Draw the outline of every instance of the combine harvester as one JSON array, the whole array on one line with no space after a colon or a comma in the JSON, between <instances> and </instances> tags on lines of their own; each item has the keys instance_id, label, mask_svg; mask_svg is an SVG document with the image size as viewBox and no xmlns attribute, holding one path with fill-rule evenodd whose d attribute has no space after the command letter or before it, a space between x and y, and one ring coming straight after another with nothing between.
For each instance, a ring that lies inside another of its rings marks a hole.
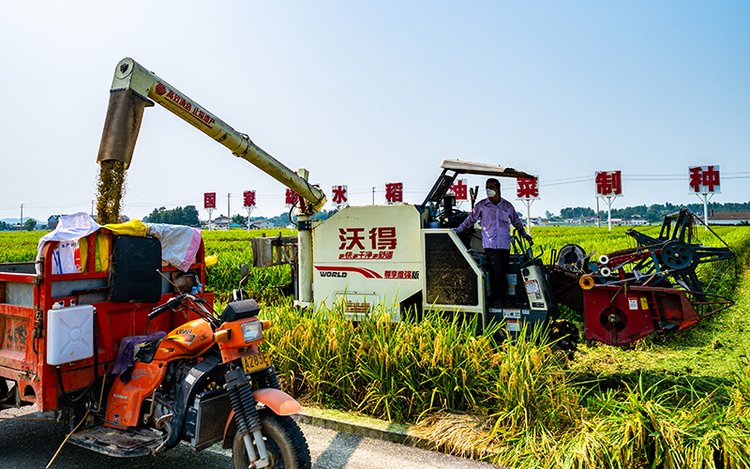
<instances>
[{"instance_id":1,"label":"combine harvester","mask_svg":"<svg viewBox=\"0 0 750 469\"><path fill-rule=\"evenodd\" d=\"M475 174L490 177L530 177L512 168L450 160L441 163L442 174L422 204L347 207L313 226L313 244L314 298L316 306L341 307L350 319L357 319L380 304L391 311L393 320L398 321L405 310L414 308L418 318L426 309L435 309L467 318L475 317L482 332L499 321L506 325L497 338L542 326L548 328L557 348L572 358L579 339L579 332L571 321L560 319L559 303L576 311L583 316L586 338L620 347L655 333L660 336L687 331L701 319L731 306L733 302L714 293L729 276L736 275L735 255L729 247L707 247L693 242L693 230L698 218L687 210L665 218L659 237L653 238L633 230L627 232L639 246L595 257L574 244L552 253L548 265L519 237L513 236L506 302L501 308L488 304L491 291L488 262L482 251L480 227L456 235L453 231L469 214L455 209L455 198L447 192L458 175ZM295 273L296 239L288 237L274 239L258 238L253 241L254 262L258 268L290 262Z\"/></svg>"}]
</instances>

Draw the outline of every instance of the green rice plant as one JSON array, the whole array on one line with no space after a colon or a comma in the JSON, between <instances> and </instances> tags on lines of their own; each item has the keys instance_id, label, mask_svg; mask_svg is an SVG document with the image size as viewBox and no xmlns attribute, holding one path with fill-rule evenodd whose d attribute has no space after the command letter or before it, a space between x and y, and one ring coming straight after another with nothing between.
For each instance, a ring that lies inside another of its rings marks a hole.
<instances>
[{"instance_id":1,"label":"green rice plant","mask_svg":"<svg viewBox=\"0 0 750 469\"><path fill-rule=\"evenodd\" d=\"M462 322L459 315L447 316L436 311L427 311L418 324L409 317L399 323L392 323L390 314L382 310L359 324L361 346L357 353L358 374L367 385L365 395L357 408L362 411L397 421L441 409L455 409L467 411L480 411L481 394L477 391L487 383L491 369L487 367L497 353L491 335L478 336L476 332L476 317Z\"/></svg>"},{"instance_id":2,"label":"green rice plant","mask_svg":"<svg viewBox=\"0 0 750 469\"><path fill-rule=\"evenodd\" d=\"M48 232L36 231L23 231L19 232L0 232L0 262L16 263L19 262L32 262L36 259L38 240Z\"/></svg>"},{"instance_id":3,"label":"green rice plant","mask_svg":"<svg viewBox=\"0 0 750 469\"><path fill-rule=\"evenodd\" d=\"M412 421L421 415L443 409L487 413L484 390L495 378L496 366L503 357L491 335L477 335L475 319L463 322L434 312L427 312L419 323L409 320L393 323L392 314L385 309L377 310L355 324L345 318L342 308L307 310L299 314L285 307L267 308L264 314L273 321L274 326L267 336L267 341L277 357L279 371L294 392L317 401L322 400L395 421Z\"/></svg>"},{"instance_id":4,"label":"green rice plant","mask_svg":"<svg viewBox=\"0 0 750 469\"><path fill-rule=\"evenodd\" d=\"M498 374L487 394L492 416L496 418L494 431L499 434L510 431L527 430L537 425L541 425L552 431L560 431L575 422L577 413L580 407L577 394L570 384L570 375L560 367L558 359L547 344L519 339L504 345L505 356L498 365Z\"/></svg>"},{"instance_id":5,"label":"green rice plant","mask_svg":"<svg viewBox=\"0 0 750 469\"><path fill-rule=\"evenodd\" d=\"M735 375L734 381L735 385L734 392L732 396L733 406L733 412L737 415L750 419L750 365L746 365L742 371Z\"/></svg>"},{"instance_id":6,"label":"green rice plant","mask_svg":"<svg viewBox=\"0 0 750 469\"><path fill-rule=\"evenodd\" d=\"M734 419L729 417L724 406L714 399L714 393L702 395L689 387L680 387L664 391L659 389L658 383L649 386L642 380L635 386L627 385L625 391L611 391L593 396L587 408L592 417L582 425L582 431L571 437L567 447L572 458L560 467L592 467L625 468L638 467L661 468L746 467L750 461L747 442L748 432ZM683 397L675 402L673 393Z\"/></svg>"},{"instance_id":7,"label":"green rice plant","mask_svg":"<svg viewBox=\"0 0 750 469\"><path fill-rule=\"evenodd\" d=\"M334 407L350 408L357 399L350 393L356 389L352 387L352 377L356 368L353 351L357 349L355 327L354 323L345 319L340 311L306 310L298 313L288 301L277 306L266 308L263 312L263 317L272 321L272 326L266 335L266 343L274 357L276 368L285 383L285 389L294 395L317 403Z\"/></svg>"},{"instance_id":8,"label":"green rice plant","mask_svg":"<svg viewBox=\"0 0 750 469\"><path fill-rule=\"evenodd\" d=\"M237 287L241 278L241 265L246 264L252 266L253 261L251 239L269 234L287 236L292 233L288 230L254 230L250 232L237 230L227 231L202 231L207 256L214 255L218 260L217 264L207 268L206 279L206 289L214 292L217 303L222 304L228 302L230 292ZM288 284L292 281L290 265L265 268L252 268L248 282L244 288L250 296L261 302L269 302L279 298L280 292L274 287Z\"/></svg>"}]
</instances>

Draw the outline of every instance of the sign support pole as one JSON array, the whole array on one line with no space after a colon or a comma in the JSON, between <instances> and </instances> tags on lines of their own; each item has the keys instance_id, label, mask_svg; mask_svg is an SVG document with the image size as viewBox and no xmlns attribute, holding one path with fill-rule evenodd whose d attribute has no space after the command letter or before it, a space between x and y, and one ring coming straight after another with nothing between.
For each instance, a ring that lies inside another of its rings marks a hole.
<instances>
[{"instance_id":1,"label":"sign support pole","mask_svg":"<svg viewBox=\"0 0 750 469\"><path fill-rule=\"evenodd\" d=\"M714 194L712 193L701 193L696 195L703 201L704 207L704 229L709 231L708 203Z\"/></svg>"},{"instance_id":2,"label":"sign support pole","mask_svg":"<svg viewBox=\"0 0 750 469\"><path fill-rule=\"evenodd\" d=\"M529 232L529 235L531 231L530 216L530 207L533 203L535 199L524 199L523 202L527 209L526 214L526 228L528 234Z\"/></svg>"},{"instance_id":3,"label":"sign support pole","mask_svg":"<svg viewBox=\"0 0 750 469\"><path fill-rule=\"evenodd\" d=\"M253 208L251 207L246 207L247 213L247 228L248 234L251 230L251 221L250 219Z\"/></svg>"},{"instance_id":4,"label":"sign support pole","mask_svg":"<svg viewBox=\"0 0 750 469\"><path fill-rule=\"evenodd\" d=\"M209 208L207 209L209 216L209 231L212 231L212 213L213 209Z\"/></svg>"},{"instance_id":5,"label":"sign support pole","mask_svg":"<svg viewBox=\"0 0 750 469\"><path fill-rule=\"evenodd\" d=\"M613 202L614 197L607 197L608 211L608 228L610 232L612 229L611 210L611 206Z\"/></svg>"}]
</instances>

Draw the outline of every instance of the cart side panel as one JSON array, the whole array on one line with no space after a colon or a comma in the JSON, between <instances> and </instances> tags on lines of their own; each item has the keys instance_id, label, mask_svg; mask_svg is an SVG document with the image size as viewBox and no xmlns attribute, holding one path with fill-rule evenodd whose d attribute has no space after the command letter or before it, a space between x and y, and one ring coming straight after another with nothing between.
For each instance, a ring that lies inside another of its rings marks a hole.
<instances>
[{"instance_id":1,"label":"cart side panel","mask_svg":"<svg viewBox=\"0 0 750 469\"><path fill-rule=\"evenodd\" d=\"M122 337L147 334L161 330L167 332L182 324L199 317L193 312L166 313L153 321L148 322L148 314L153 307L166 301L174 295L173 287L165 280L162 286L162 295L158 303L146 302L113 302L108 300L110 271L101 268L109 265L106 261L107 252L103 252L96 243L96 236L103 236L101 231L80 242L86 242L88 255L81 273L52 275L51 257L58 242L49 242L43 247L40 267L41 275L36 274L33 262L0 269L0 377L15 381L21 391L21 401L25 403L37 403L42 412L69 406L60 396L58 381L58 367L63 389L73 394L89 385L96 376L100 377L110 372ZM57 366L47 365L46 358L48 312L56 302L68 307L77 304L92 304L96 309L95 331L97 343L98 370L94 370L94 357ZM200 283L205 283L204 247L203 242L188 272L196 275ZM213 304L213 294L209 292L200 294L209 304ZM177 270L163 265L162 270L168 275Z\"/></svg>"}]
</instances>

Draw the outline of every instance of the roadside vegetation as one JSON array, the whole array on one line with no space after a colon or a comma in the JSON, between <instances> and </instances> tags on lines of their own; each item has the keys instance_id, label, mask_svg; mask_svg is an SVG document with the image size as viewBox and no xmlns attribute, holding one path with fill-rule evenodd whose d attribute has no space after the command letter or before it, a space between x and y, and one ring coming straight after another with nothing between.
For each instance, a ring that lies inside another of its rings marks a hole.
<instances>
[{"instance_id":1,"label":"roadside vegetation","mask_svg":"<svg viewBox=\"0 0 750 469\"><path fill-rule=\"evenodd\" d=\"M415 424L418 432L446 451L515 468L750 468L750 316L750 228L720 226L714 230L738 253L738 281L725 285L725 293L736 301L735 306L705 320L686 334L665 339L651 337L621 349L583 341L573 362L565 362L551 351L542 335L530 341L493 342L492 335L476 336L473 325L436 312L427 312L419 323L411 318L395 324L389 321L389 305L383 305L358 325L344 319L341 307L299 313L288 299L279 299L276 286L290 281L289 268L254 269L247 290L265 304L263 316L274 321L266 340L286 390L307 403L363 413L395 422ZM239 264L253 262L249 239L260 232L204 232L207 255L217 255L218 263L208 269L207 287L215 292L218 305L227 302L227 294L239 281ZM622 227L610 232L603 228L533 228L535 244L544 247L543 260L548 263L551 250L573 243L601 254L635 245ZM0 234L0 262L33 261L38 232ZM702 243L716 245L707 232L695 230ZM659 227L644 227L637 230L655 237ZM581 327L581 318L569 317ZM278 229L267 234L278 237Z\"/></svg>"}]
</instances>

